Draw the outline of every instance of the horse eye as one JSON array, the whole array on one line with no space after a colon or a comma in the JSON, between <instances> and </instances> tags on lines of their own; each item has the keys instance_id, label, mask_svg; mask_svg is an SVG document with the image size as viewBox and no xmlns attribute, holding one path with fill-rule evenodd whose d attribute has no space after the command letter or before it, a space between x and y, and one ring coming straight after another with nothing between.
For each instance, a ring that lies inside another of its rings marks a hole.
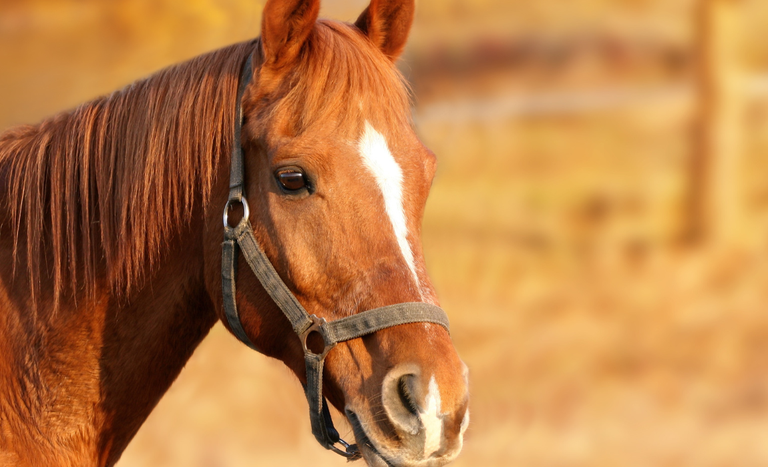
<instances>
[{"instance_id":1,"label":"horse eye","mask_svg":"<svg viewBox=\"0 0 768 467\"><path fill-rule=\"evenodd\" d=\"M287 170L279 171L276 175L278 181L285 190L290 191L297 191L307 186L305 175L300 171L296 169L289 169Z\"/></svg>"}]
</instances>

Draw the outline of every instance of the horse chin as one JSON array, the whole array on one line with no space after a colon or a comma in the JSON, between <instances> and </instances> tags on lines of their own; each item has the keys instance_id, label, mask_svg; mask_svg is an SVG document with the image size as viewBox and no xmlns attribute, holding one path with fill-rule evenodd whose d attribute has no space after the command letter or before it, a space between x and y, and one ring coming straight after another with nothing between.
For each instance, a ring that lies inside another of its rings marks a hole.
<instances>
[{"instance_id":1,"label":"horse chin","mask_svg":"<svg viewBox=\"0 0 768 467\"><path fill-rule=\"evenodd\" d=\"M356 413L346 408L345 412L356 438L357 446L365 461L370 467L391 467L396 464L390 463L379 451L368 436Z\"/></svg>"},{"instance_id":2,"label":"horse chin","mask_svg":"<svg viewBox=\"0 0 768 467\"><path fill-rule=\"evenodd\" d=\"M370 467L392 467L396 465L389 462L374 448L360 446L361 452L366 463Z\"/></svg>"},{"instance_id":3,"label":"horse chin","mask_svg":"<svg viewBox=\"0 0 768 467\"><path fill-rule=\"evenodd\" d=\"M347 408L346 414L354 433L356 442L367 465L371 467L392 467L397 464L391 463L382 455L368 436L362 425L362 424L356 413Z\"/></svg>"},{"instance_id":4,"label":"horse chin","mask_svg":"<svg viewBox=\"0 0 768 467\"><path fill-rule=\"evenodd\" d=\"M383 446L378 446L371 438L364 428L360 419L355 412L347 409L346 414L354 433L356 441L364 460L369 467L440 467L452 461L458 456L459 450L448 455L437 458L419 459L411 459Z\"/></svg>"}]
</instances>

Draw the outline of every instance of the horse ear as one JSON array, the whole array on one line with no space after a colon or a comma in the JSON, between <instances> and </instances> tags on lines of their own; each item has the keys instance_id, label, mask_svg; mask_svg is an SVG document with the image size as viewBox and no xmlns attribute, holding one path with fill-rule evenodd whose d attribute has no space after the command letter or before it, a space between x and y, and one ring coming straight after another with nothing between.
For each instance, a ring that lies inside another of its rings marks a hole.
<instances>
[{"instance_id":1,"label":"horse ear","mask_svg":"<svg viewBox=\"0 0 768 467\"><path fill-rule=\"evenodd\" d=\"M368 36L379 49L393 61L397 59L405 46L414 17L415 9L415 0L372 0L370 4L357 20L355 24L362 32Z\"/></svg>"},{"instance_id":2,"label":"horse ear","mask_svg":"<svg viewBox=\"0 0 768 467\"><path fill-rule=\"evenodd\" d=\"M305 41L313 29L318 18L320 6L320 0L269 0L264 9L262 19L262 46L264 54L264 64L275 69L281 68L293 62L298 56Z\"/></svg>"}]
</instances>

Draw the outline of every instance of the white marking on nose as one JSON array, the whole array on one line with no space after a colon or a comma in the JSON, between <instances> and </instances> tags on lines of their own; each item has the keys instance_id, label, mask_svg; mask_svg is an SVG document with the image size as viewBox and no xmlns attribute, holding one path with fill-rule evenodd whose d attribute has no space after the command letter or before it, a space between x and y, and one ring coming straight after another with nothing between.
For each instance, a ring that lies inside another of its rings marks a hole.
<instances>
[{"instance_id":1,"label":"white marking on nose","mask_svg":"<svg viewBox=\"0 0 768 467\"><path fill-rule=\"evenodd\" d=\"M424 410L420 412L421 421L425 431L424 452L424 457L426 458L439 450L441 446L443 426L443 417L440 412L441 406L441 398L438 386L433 375L429 382L428 393L426 397Z\"/></svg>"},{"instance_id":2,"label":"white marking on nose","mask_svg":"<svg viewBox=\"0 0 768 467\"><path fill-rule=\"evenodd\" d=\"M387 142L384 136L372 127L366 120L364 133L358 142L358 148L366 167L372 172L383 195L386 212L390 219L401 252L411 272L418 288L419 282L415 267L413 254L407 238L408 231L403 204L402 170L389 150Z\"/></svg>"},{"instance_id":3,"label":"white marking on nose","mask_svg":"<svg viewBox=\"0 0 768 467\"><path fill-rule=\"evenodd\" d=\"M470 414L469 409L467 409L460 425L460 435L463 436L469 425L470 419Z\"/></svg>"}]
</instances>

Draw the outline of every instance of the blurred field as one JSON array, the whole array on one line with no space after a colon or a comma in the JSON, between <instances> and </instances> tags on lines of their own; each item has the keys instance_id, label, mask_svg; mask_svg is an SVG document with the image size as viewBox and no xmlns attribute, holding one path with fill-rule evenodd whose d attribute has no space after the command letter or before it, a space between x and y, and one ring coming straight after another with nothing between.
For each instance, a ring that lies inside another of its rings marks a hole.
<instances>
[{"instance_id":1,"label":"blurred field","mask_svg":"<svg viewBox=\"0 0 768 467\"><path fill-rule=\"evenodd\" d=\"M692 191L690 169L696 153L692 137L697 108L690 92L695 44L692 22L693 1L623 1L421 0L412 43L402 67L415 88L418 132L441 161L423 225L427 264L452 323L455 345L471 369L472 419L464 451L455 466L768 466L768 255L768 99L763 95L751 96L744 119L745 151L737 183L744 221L735 244L691 243L686 235ZM3 0L0 8L0 128L39 118L120 86L167 64L258 34L261 2L234 0L78 2L22 2ZM341 466L344 461L318 447L311 436L301 387L282 365L251 352L217 325L118 463L119 467L148 466L233 467L259 465ZM768 72L768 43L761 38L768 19L768 4L744 0L744 61L751 73ZM611 89L672 90L671 97L634 97L623 105L531 105L533 97L606 92ZM351 21L367 2L326 2L323 14Z\"/></svg>"}]
</instances>

